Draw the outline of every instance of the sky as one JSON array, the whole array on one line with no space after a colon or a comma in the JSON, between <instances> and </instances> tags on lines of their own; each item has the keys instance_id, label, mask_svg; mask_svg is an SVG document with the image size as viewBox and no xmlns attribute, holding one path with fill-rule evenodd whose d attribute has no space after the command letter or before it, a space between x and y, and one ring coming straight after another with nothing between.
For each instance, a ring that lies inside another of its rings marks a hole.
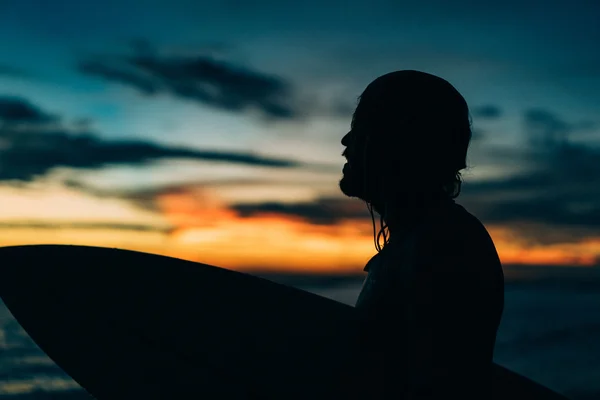
<instances>
[{"instance_id":1,"label":"sky","mask_svg":"<svg viewBox=\"0 0 600 400\"><path fill-rule=\"evenodd\" d=\"M0 0L0 245L55 243L117 247L173 256L235 269L343 273L359 271L375 252L370 216L364 203L344 197L337 188L343 164L341 138L348 131L355 100L370 81L393 70L414 69L444 77L462 93L470 107L475 135L470 148L462 193L456 201L480 219L489 230L504 264L600 265L600 52L596 51L600 36L600 4L596 1L505 1L501 2L372 0L368 2L308 0L301 2L233 0L215 2L138 0L93 2L89 1Z\"/></svg>"}]
</instances>

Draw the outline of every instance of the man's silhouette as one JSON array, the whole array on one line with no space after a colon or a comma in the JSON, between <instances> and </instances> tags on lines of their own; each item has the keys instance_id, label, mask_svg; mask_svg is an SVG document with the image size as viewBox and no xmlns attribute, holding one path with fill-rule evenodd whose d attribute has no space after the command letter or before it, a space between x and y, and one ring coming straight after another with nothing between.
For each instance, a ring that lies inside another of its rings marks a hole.
<instances>
[{"instance_id":1,"label":"man's silhouette","mask_svg":"<svg viewBox=\"0 0 600 400\"><path fill-rule=\"evenodd\" d=\"M460 171L466 167L466 155L472 133L467 102L453 86L441 78L418 71L398 71L381 76L371 83L361 95L353 117L350 131L342 140L346 162L339 188L347 196L359 198L367 203L375 226L373 210L381 216L381 228L374 241L378 252L364 267L368 274L355 307L364 319L364 345L373 357L362 373L371 380L374 396L398 399L485 399L491 397L491 372L494 346L504 304L504 280L501 264L490 236L479 220L453 201L460 194L461 180Z\"/></svg>"}]
</instances>

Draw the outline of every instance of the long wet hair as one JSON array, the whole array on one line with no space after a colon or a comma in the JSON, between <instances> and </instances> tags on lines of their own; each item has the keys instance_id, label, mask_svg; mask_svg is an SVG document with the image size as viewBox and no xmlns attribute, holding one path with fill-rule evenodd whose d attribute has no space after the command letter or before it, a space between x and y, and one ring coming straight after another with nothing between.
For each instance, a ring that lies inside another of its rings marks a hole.
<instances>
[{"instance_id":1,"label":"long wet hair","mask_svg":"<svg viewBox=\"0 0 600 400\"><path fill-rule=\"evenodd\" d=\"M372 201L365 200L372 219L375 249L379 252L389 243L389 207L397 196L410 192L454 199L460 195L462 184L461 170L466 168L467 152L472 136L472 119L466 102L462 96L450 83L436 76L417 71L399 71L381 76L371 83L359 97L353 120L359 119L368 121L369 129L364 151L364 190L368 191L368 179L376 179L379 183L377 187L383 200L383 209L379 210L379 231L377 231ZM380 181L400 178L404 181L403 185L383 186ZM368 159L378 159L377 171L367 171ZM410 174L407 169L416 165L420 167L418 174ZM398 139L403 145L403 150L397 151L399 147L394 145Z\"/></svg>"}]
</instances>

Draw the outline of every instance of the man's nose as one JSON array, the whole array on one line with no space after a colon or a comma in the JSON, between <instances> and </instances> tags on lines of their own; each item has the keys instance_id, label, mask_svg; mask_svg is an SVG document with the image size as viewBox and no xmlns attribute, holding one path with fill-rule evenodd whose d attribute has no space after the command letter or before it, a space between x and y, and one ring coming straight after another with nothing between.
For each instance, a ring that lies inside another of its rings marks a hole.
<instances>
[{"instance_id":1,"label":"man's nose","mask_svg":"<svg viewBox=\"0 0 600 400\"><path fill-rule=\"evenodd\" d=\"M350 132L348 132L348 133L344 135L341 141L341 143L342 145L347 147L348 145L350 134Z\"/></svg>"}]
</instances>

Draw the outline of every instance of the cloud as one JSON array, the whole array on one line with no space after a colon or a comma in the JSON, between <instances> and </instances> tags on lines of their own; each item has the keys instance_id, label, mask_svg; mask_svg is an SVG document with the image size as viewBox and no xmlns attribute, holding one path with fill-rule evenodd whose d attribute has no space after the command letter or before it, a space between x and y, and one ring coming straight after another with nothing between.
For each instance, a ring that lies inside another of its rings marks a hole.
<instances>
[{"instance_id":1,"label":"cloud","mask_svg":"<svg viewBox=\"0 0 600 400\"><path fill-rule=\"evenodd\" d=\"M363 219L369 217L366 207L363 204L352 199L338 198L321 198L312 202L292 203L269 202L254 204L234 204L229 207L243 217L250 217L262 214L275 214L290 217L297 217L308 221L315 224L324 225L333 224L345 219Z\"/></svg>"},{"instance_id":2,"label":"cloud","mask_svg":"<svg viewBox=\"0 0 600 400\"><path fill-rule=\"evenodd\" d=\"M250 153L237 153L164 146L143 140L106 140L88 131L76 131L63 124L50 126L36 124L50 120L51 116L38 108L23 100L8 99L0 102L0 118L7 122L24 121L34 124L24 129L10 125L0 126L0 181L31 181L59 167L81 169L96 169L114 165L140 166L153 161L173 158L230 163L253 166L280 168L292 168L305 167L320 170L330 167L302 163L291 160L266 157Z\"/></svg>"},{"instance_id":3,"label":"cloud","mask_svg":"<svg viewBox=\"0 0 600 400\"><path fill-rule=\"evenodd\" d=\"M9 125L20 124L35 125L46 124L58 121L60 119L55 115L53 115L42 110L23 98L8 96L0 96L0 125Z\"/></svg>"},{"instance_id":4,"label":"cloud","mask_svg":"<svg viewBox=\"0 0 600 400\"><path fill-rule=\"evenodd\" d=\"M158 199L169 197L178 196L182 198L193 198L195 203L199 198L198 193L204 193L208 196L217 196L214 198L221 198L220 190L231 188L238 189L243 187L252 188L268 186L272 188L279 187L283 193L290 187L290 181L270 178L213 178L185 180L164 185L153 185L149 187L115 188L103 188L95 187L93 183L84 182L73 177L68 177L61 183L67 187L97 198L108 198L125 200L139 209L150 211L161 211ZM246 209L243 214L249 216L254 214L254 210ZM223 207L227 207L228 199L222 199ZM302 182L293 181L291 184L302 185ZM246 204L241 203L235 205L245 208Z\"/></svg>"},{"instance_id":5,"label":"cloud","mask_svg":"<svg viewBox=\"0 0 600 400\"><path fill-rule=\"evenodd\" d=\"M139 224L115 223L104 223L72 222L0 222L0 230L15 229L28 229L45 230L68 229L95 230L103 229L110 230L132 231L139 232L153 232L168 233L173 229L169 227L165 227Z\"/></svg>"},{"instance_id":6,"label":"cloud","mask_svg":"<svg viewBox=\"0 0 600 400\"><path fill-rule=\"evenodd\" d=\"M484 222L509 227L520 239L536 244L575 243L596 234L600 228L600 163L600 148L571 143L567 140L552 147L529 146L516 149L513 153L502 149L491 149L492 157L506 164L518 164L523 166L523 173L501 179L466 183L459 201ZM324 225L334 224L345 219L363 220L370 218L363 203L341 197L321 197L312 202L278 202L274 201L258 203L253 202L229 204L228 208L242 217L251 217L263 214L273 214L285 217L300 218L313 224ZM128 200L139 207L156 210L156 198L166 194L184 193L194 186L205 187L202 183L190 183L146 190L110 194ZM523 126L528 127L528 113L524 113ZM218 184L207 182L208 186Z\"/></svg>"},{"instance_id":7,"label":"cloud","mask_svg":"<svg viewBox=\"0 0 600 400\"><path fill-rule=\"evenodd\" d=\"M86 74L96 76L111 81L128 85L133 87L146 95L155 95L164 89L158 81L149 76L143 75L139 71L119 65L112 65L106 61L97 60L82 62L79 65L79 71Z\"/></svg>"},{"instance_id":8,"label":"cloud","mask_svg":"<svg viewBox=\"0 0 600 400\"><path fill-rule=\"evenodd\" d=\"M566 121L556 114L547 110L534 108L527 110L524 114L524 126L525 134L529 144L535 146L541 146L545 148L554 148L563 146L570 138L579 133L589 131L596 128L596 123L588 120L580 121L573 123Z\"/></svg>"},{"instance_id":9,"label":"cloud","mask_svg":"<svg viewBox=\"0 0 600 400\"><path fill-rule=\"evenodd\" d=\"M554 114L546 110L540 109L530 109L525 112L524 119L525 131L530 144L535 145L539 145L550 148L563 145L566 141L568 135L572 129L571 125Z\"/></svg>"},{"instance_id":10,"label":"cloud","mask_svg":"<svg viewBox=\"0 0 600 400\"><path fill-rule=\"evenodd\" d=\"M529 110L524 113L523 123L529 142L534 145L511 154L500 150L491 154L498 159L504 158L505 163L518 163L524 165L524 172L498 180L472 183L465 182L462 198L466 206L485 222L511 225L520 229L522 234L534 242L547 244L575 242L598 232L600 227L600 148L582 144L574 144L569 141L570 135L577 132L582 123L568 123L552 113L541 110ZM551 229L539 229L540 225ZM534 168L525 169L526 164Z\"/></svg>"},{"instance_id":11,"label":"cloud","mask_svg":"<svg viewBox=\"0 0 600 400\"><path fill-rule=\"evenodd\" d=\"M219 109L237 112L258 111L264 118L278 120L292 120L300 117L300 109L294 105L294 91L290 83L279 76L232 64L209 55L159 55L145 42L142 52L137 45L137 54L119 57L115 56L96 57L80 62L77 69L82 73L129 86L148 96L167 93L183 99L190 100Z\"/></svg>"},{"instance_id":12,"label":"cloud","mask_svg":"<svg viewBox=\"0 0 600 400\"><path fill-rule=\"evenodd\" d=\"M484 106L475 107L471 110L471 114L475 117L478 117L484 119L497 119L502 116L502 110L498 106L492 105L482 105Z\"/></svg>"}]
</instances>

